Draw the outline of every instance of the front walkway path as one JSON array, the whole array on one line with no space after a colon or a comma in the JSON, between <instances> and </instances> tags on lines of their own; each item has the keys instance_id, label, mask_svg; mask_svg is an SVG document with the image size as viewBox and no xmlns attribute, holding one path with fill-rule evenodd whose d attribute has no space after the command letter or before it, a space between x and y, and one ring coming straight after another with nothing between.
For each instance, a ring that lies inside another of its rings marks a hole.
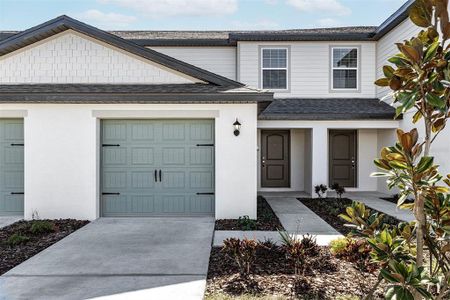
<instances>
[{"instance_id":1,"label":"front walkway path","mask_svg":"<svg viewBox=\"0 0 450 300\"><path fill-rule=\"evenodd\" d=\"M399 209L396 204L385 200L381 199L381 197L389 197L391 196L382 193L376 192L348 192L342 196L355 201L358 201L363 203L367 206L389 215L393 216L402 221L407 221L409 222L415 220L412 212L408 210Z\"/></svg>"},{"instance_id":2,"label":"front walkway path","mask_svg":"<svg viewBox=\"0 0 450 300\"><path fill-rule=\"evenodd\" d=\"M36 299L91 299L96 297L111 299L203 299L214 225L214 218L103 218L89 224L38 254L0 277L0 299L5 300Z\"/></svg>"},{"instance_id":3,"label":"front walkway path","mask_svg":"<svg viewBox=\"0 0 450 300\"><path fill-rule=\"evenodd\" d=\"M0 216L0 228L2 228L12 224L18 221L23 219L23 216Z\"/></svg>"}]
</instances>

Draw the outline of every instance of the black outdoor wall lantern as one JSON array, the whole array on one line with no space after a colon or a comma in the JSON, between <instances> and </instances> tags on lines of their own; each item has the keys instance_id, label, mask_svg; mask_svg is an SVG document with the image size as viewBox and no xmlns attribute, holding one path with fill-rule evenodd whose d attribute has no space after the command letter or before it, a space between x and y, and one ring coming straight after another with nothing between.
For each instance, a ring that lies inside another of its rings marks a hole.
<instances>
[{"instance_id":1,"label":"black outdoor wall lantern","mask_svg":"<svg viewBox=\"0 0 450 300\"><path fill-rule=\"evenodd\" d=\"M236 117L236 121L233 124L234 130L234 134L235 136L239 136L240 132L241 124Z\"/></svg>"}]
</instances>

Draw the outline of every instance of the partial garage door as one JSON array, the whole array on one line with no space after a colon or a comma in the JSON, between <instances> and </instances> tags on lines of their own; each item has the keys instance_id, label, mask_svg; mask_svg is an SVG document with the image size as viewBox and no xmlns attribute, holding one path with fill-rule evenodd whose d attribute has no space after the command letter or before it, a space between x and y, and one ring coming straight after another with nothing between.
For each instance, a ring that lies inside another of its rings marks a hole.
<instances>
[{"instance_id":1,"label":"partial garage door","mask_svg":"<svg viewBox=\"0 0 450 300\"><path fill-rule=\"evenodd\" d=\"M102 216L179 216L212 215L214 211L214 120L104 120L102 124Z\"/></svg>"},{"instance_id":2,"label":"partial garage door","mask_svg":"<svg viewBox=\"0 0 450 300\"><path fill-rule=\"evenodd\" d=\"M24 157L23 120L19 119L0 119L0 215L23 215L24 191Z\"/></svg>"}]
</instances>

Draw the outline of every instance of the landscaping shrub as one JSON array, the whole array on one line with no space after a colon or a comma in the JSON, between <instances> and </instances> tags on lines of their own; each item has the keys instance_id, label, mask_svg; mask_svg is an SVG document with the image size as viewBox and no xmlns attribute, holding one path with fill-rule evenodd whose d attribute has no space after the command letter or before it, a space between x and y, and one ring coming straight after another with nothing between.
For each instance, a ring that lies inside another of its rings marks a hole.
<instances>
[{"instance_id":1,"label":"landscaping shrub","mask_svg":"<svg viewBox=\"0 0 450 300\"><path fill-rule=\"evenodd\" d=\"M53 232L55 231L55 226L52 222L45 220L33 220L30 228L30 232L35 235L43 234Z\"/></svg>"},{"instance_id":2,"label":"landscaping shrub","mask_svg":"<svg viewBox=\"0 0 450 300\"><path fill-rule=\"evenodd\" d=\"M239 225L242 226L243 230L256 230L257 228L257 224L256 220L250 219L249 216L242 216L244 217L239 217L238 220Z\"/></svg>"},{"instance_id":3,"label":"landscaping shrub","mask_svg":"<svg viewBox=\"0 0 450 300\"><path fill-rule=\"evenodd\" d=\"M318 246L314 237L307 235L303 236L301 239L291 235L286 232L279 232L280 234L283 246L282 247L286 254L286 256L294 268L294 273L297 275L304 275L305 268L308 266L309 258L314 257L318 255L320 251Z\"/></svg>"},{"instance_id":4,"label":"landscaping shrub","mask_svg":"<svg viewBox=\"0 0 450 300\"><path fill-rule=\"evenodd\" d=\"M319 198L323 198L324 194L327 192L328 188L326 185L320 184L321 185L316 185L315 188L315 192L318 196Z\"/></svg>"},{"instance_id":5,"label":"landscaping shrub","mask_svg":"<svg viewBox=\"0 0 450 300\"><path fill-rule=\"evenodd\" d=\"M222 251L228 256L234 260L239 269L241 275L246 275L250 274L251 267L254 262L256 258L256 253L258 242L254 240L246 239L246 238L242 240L234 238L229 238L223 241L224 245Z\"/></svg>"},{"instance_id":6,"label":"landscaping shrub","mask_svg":"<svg viewBox=\"0 0 450 300\"><path fill-rule=\"evenodd\" d=\"M30 239L29 237L16 233L12 235L7 239L7 244L10 246L14 246L25 243Z\"/></svg>"},{"instance_id":7,"label":"landscaping shrub","mask_svg":"<svg viewBox=\"0 0 450 300\"><path fill-rule=\"evenodd\" d=\"M340 238L335 240L330 243L330 252L338 258L354 263L356 267L359 271L366 272L373 272L378 269L376 264L371 261L371 255L370 257L371 248L367 241L363 239L344 238Z\"/></svg>"},{"instance_id":8,"label":"landscaping shrub","mask_svg":"<svg viewBox=\"0 0 450 300\"><path fill-rule=\"evenodd\" d=\"M346 191L344 187L339 185L338 183L334 183L331 187L331 189L335 191L338 196L339 199L342 199L342 196Z\"/></svg>"}]
</instances>

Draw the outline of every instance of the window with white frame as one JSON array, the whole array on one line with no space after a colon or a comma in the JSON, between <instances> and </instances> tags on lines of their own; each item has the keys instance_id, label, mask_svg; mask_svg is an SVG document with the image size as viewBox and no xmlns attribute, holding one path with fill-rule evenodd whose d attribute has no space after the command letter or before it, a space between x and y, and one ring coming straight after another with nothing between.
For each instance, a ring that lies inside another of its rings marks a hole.
<instances>
[{"instance_id":1,"label":"window with white frame","mask_svg":"<svg viewBox=\"0 0 450 300\"><path fill-rule=\"evenodd\" d=\"M359 60L358 58L359 52L357 47L332 47L331 55L332 57L332 78L331 82L333 90L358 90L358 67Z\"/></svg>"},{"instance_id":2,"label":"window with white frame","mask_svg":"<svg viewBox=\"0 0 450 300\"><path fill-rule=\"evenodd\" d=\"M263 89L278 90L288 90L288 48L261 48L261 86Z\"/></svg>"}]
</instances>

